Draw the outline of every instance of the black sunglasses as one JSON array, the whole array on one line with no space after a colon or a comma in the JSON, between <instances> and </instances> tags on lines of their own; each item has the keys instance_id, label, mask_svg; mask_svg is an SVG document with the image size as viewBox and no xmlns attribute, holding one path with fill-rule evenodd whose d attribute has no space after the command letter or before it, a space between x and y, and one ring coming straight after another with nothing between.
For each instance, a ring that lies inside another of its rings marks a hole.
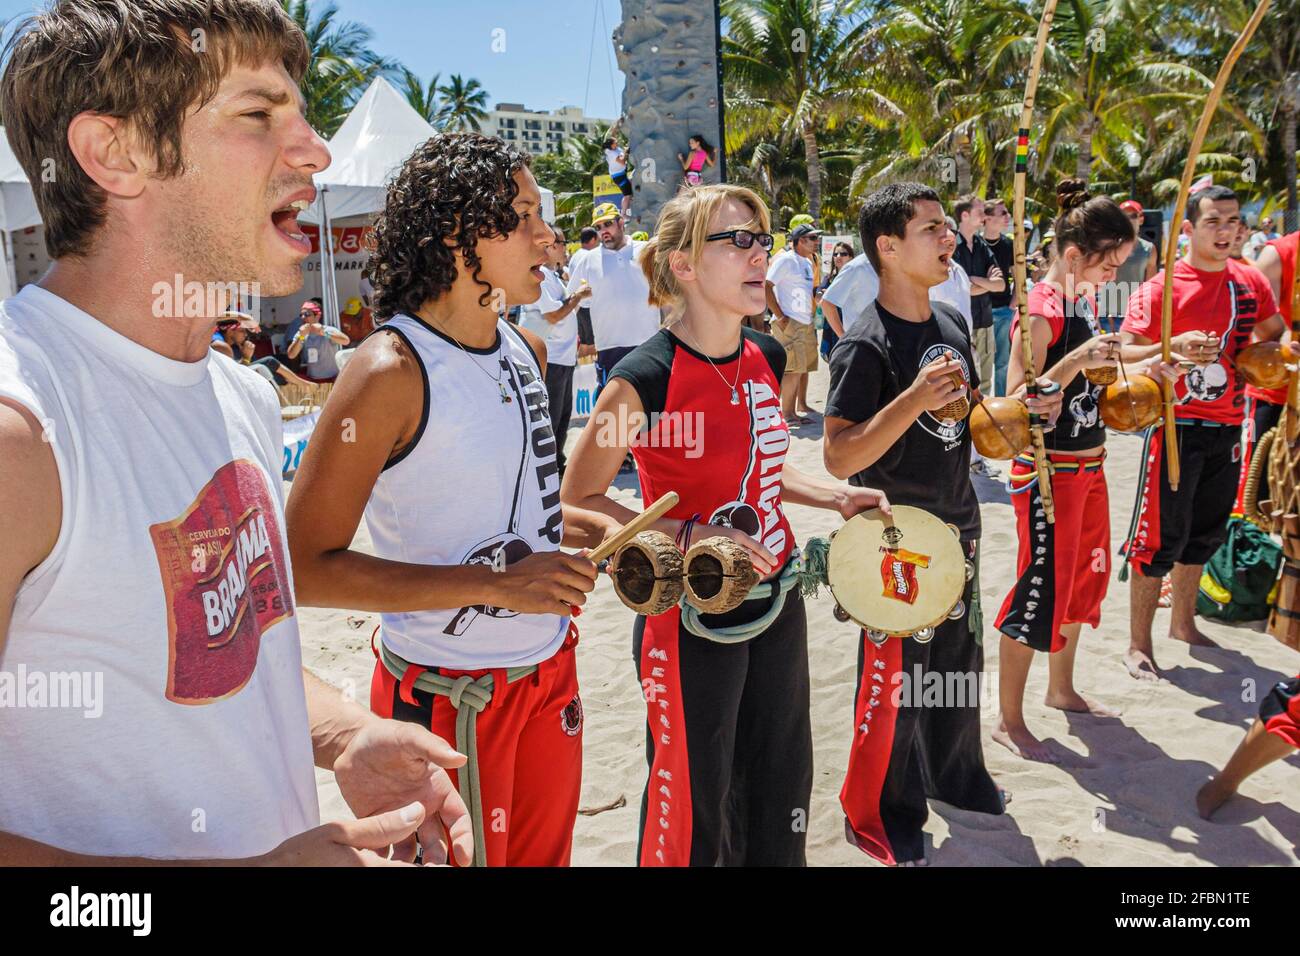
<instances>
[{"instance_id":1,"label":"black sunglasses","mask_svg":"<svg viewBox=\"0 0 1300 956\"><path fill-rule=\"evenodd\" d=\"M764 249L770 251L774 244L773 236L768 233L756 233L742 229L735 229L706 236L706 241L711 241L727 239L735 246L742 249L750 249L756 241Z\"/></svg>"}]
</instances>

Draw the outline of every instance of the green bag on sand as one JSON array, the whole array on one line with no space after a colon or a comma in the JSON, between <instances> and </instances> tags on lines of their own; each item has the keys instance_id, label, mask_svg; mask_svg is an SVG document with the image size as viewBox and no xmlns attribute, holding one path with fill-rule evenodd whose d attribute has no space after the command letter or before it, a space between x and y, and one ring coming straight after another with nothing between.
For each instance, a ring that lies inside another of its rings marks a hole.
<instances>
[{"instance_id":1,"label":"green bag on sand","mask_svg":"<svg viewBox=\"0 0 1300 956\"><path fill-rule=\"evenodd\" d=\"M1282 559L1282 548L1268 534L1252 523L1236 516L1229 518L1227 538L1205 565L1197 596L1196 611L1201 616L1229 622L1240 622L1262 620L1268 617Z\"/></svg>"}]
</instances>

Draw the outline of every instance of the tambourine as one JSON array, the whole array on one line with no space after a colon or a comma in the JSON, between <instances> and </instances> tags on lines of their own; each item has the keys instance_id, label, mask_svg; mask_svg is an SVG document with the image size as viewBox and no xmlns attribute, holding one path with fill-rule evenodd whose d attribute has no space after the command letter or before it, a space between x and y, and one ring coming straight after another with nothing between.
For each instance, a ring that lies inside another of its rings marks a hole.
<instances>
[{"instance_id":1,"label":"tambourine","mask_svg":"<svg viewBox=\"0 0 1300 956\"><path fill-rule=\"evenodd\" d=\"M966 611L961 599L966 582L974 575L974 566L967 562L956 530L924 510L907 506L894 506L892 520L877 509L856 515L831 536L827 565L827 582L837 603L836 618L855 621L878 646L891 637L912 637L921 643L928 643L943 620L960 618Z\"/></svg>"}]
</instances>

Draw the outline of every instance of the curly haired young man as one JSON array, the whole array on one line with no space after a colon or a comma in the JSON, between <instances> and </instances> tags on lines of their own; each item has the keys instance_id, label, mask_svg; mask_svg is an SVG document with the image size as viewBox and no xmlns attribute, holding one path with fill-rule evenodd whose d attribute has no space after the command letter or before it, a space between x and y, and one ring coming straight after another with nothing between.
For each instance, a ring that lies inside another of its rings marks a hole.
<instances>
[{"instance_id":1,"label":"curly haired young man","mask_svg":"<svg viewBox=\"0 0 1300 956\"><path fill-rule=\"evenodd\" d=\"M583 556L560 553L560 545L596 545L615 524L613 519L561 505L556 441L547 406L543 341L534 334L498 319L500 302L531 303L539 297L551 230L540 217L540 193L525 154L497 139L461 133L436 135L414 151L389 189L371 261L381 327L360 346L335 386L297 475L287 512L299 603L382 612L370 706L377 713L459 736L472 762L457 774L462 794L470 796L479 863L491 865L567 865L580 788L582 711L573 661L577 632L570 613L594 587L596 567ZM373 542L374 556L349 549L363 513Z\"/></svg>"}]
</instances>

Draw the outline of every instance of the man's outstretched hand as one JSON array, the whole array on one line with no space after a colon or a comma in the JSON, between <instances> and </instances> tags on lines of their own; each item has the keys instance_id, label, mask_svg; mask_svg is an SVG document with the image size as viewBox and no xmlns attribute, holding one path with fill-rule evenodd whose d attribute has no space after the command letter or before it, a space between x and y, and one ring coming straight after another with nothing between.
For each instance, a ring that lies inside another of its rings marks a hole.
<instances>
[{"instance_id":1,"label":"man's outstretched hand","mask_svg":"<svg viewBox=\"0 0 1300 956\"><path fill-rule=\"evenodd\" d=\"M426 811L419 829L394 844L393 859L414 860L417 838L426 862L447 863L449 856L448 838L457 863L463 866L470 864L473 854L472 824L467 809L445 769L462 767L467 759L444 740L417 724L375 717L356 733L335 763L334 770L340 791L355 815L361 819L419 802Z\"/></svg>"}]
</instances>

